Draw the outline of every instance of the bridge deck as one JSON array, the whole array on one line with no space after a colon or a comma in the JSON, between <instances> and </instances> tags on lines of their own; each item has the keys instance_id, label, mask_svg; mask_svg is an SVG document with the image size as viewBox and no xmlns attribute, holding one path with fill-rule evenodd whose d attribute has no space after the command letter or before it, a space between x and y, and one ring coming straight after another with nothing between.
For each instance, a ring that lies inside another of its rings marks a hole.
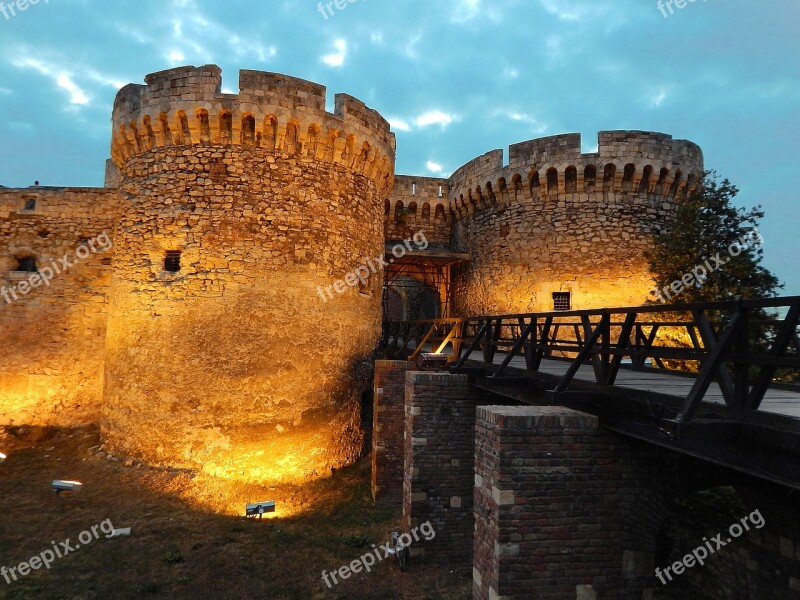
<instances>
[{"instance_id":1,"label":"bridge deck","mask_svg":"<svg viewBox=\"0 0 800 600\"><path fill-rule=\"evenodd\" d=\"M613 387L618 388L644 391L676 397L681 400L687 396L697 378L689 374L680 374L654 369L642 370L627 368L623 365ZM775 414L790 416L800 419L800 392L782 389L769 388L759 411ZM563 377L570 365L570 361L544 358L538 372L558 378ZM725 404L723 395L717 383L713 383L704 397L705 403ZM594 383L595 379L594 371L591 365L582 365L575 377L576 382ZM516 356L511 360L510 367L524 371L526 367L524 357ZM469 357L470 362L483 364L483 354L476 350ZM506 353L498 352L495 357L494 364L499 366L506 357Z\"/></svg>"},{"instance_id":2,"label":"bridge deck","mask_svg":"<svg viewBox=\"0 0 800 600\"><path fill-rule=\"evenodd\" d=\"M473 385L505 398L528 404L558 404L596 415L602 428L720 464L757 477L800 489L800 392L796 386L776 383L777 375L800 373L800 297L790 297L679 305L612 308L386 323L381 345L389 357L417 359L422 349L458 356L451 371L471 374ZM667 370L668 364L693 364L700 367L697 375Z\"/></svg>"}]
</instances>

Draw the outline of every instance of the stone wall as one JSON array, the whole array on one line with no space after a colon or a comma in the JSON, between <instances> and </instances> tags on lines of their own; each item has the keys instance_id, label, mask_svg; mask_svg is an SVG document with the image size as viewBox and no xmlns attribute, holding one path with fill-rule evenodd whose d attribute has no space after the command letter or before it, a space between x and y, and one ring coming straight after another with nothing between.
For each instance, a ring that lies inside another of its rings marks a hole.
<instances>
[{"instance_id":1,"label":"stone wall","mask_svg":"<svg viewBox=\"0 0 800 600\"><path fill-rule=\"evenodd\" d=\"M553 310L553 292L570 292L572 309L644 304L653 285L643 253L652 237L671 223L678 202L698 184L703 167L701 150L695 145L660 133L628 132L600 132L598 153L582 154L580 136L575 134L529 141L511 147L509 165L503 166L503 152L498 149L468 163L450 177L450 205L454 215L453 248L470 253L471 262L455 276L455 314L464 315L507 313Z\"/></svg>"},{"instance_id":2,"label":"stone wall","mask_svg":"<svg viewBox=\"0 0 800 600\"><path fill-rule=\"evenodd\" d=\"M0 424L60 425L65 426L98 422L102 397L108 290L114 254L112 238L115 224L117 195L115 190L83 188L37 188L0 190ZM18 272L20 259L34 258L39 274Z\"/></svg>"},{"instance_id":3,"label":"stone wall","mask_svg":"<svg viewBox=\"0 0 800 600\"><path fill-rule=\"evenodd\" d=\"M242 71L239 96L221 94L218 67L180 68L146 77L147 86L126 86L115 102L113 156L122 177L123 208L116 236L117 253L110 303L103 431L111 448L156 464L201 468L214 475L258 481L299 481L325 476L361 454L360 399L352 373L354 365L371 354L380 334L381 275L377 273L364 285L330 287L383 250L382 201L393 183L394 139L382 117L352 97L337 95L335 115L326 113L324 87L281 75ZM170 272L165 261L168 252L181 252L178 272Z\"/></svg>"},{"instance_id":4,"label":"stone wall","mask_svg":"<svg viewBox=\"0 0 800 600\"><path fill-rule=\"evenodd\" d=\"M410 239L418 232L423 232L430 244L437 246L448 246L450 242L452 222L448 196L448 179L407 176L396 176L391 196L385 201L384 214L386 238L388 242Z\"/></svg>"}]
</instances>

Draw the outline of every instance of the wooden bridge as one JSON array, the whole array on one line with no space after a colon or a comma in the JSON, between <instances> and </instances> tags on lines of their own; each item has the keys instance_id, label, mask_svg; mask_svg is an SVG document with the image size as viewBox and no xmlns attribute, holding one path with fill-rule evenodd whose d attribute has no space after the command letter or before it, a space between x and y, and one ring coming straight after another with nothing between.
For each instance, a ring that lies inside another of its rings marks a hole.
<instances>
[{"instance_id":1,"label":"wooden bridge","mask_svg":"<svg viewBox=\"0 0 800 600\"><path fill-rule=\"evenodd\" d=\"M448 355L451 372L470 373L474 385L503 397L527 404L558 404L599 416L602 427L800 490L800 297L780 298L726 302L487 316L427 321L385 323L381 346L388 357L416 360L424 351Z\"/></svg>"}]
</instances>

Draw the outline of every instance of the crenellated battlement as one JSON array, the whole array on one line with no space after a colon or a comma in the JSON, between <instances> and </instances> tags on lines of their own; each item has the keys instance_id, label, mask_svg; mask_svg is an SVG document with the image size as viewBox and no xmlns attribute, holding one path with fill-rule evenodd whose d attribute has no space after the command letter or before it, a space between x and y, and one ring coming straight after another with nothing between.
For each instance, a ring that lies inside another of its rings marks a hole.
<instances>
[{"instance_id":1,"label":"crenellated battlement","mask_svg":"<svg viewBox=\"0 0 800 600\"><path fill-rule=\"evenodd\" d=\"M447 179L442 178L396 175L391 196L385 200L384 215L386 240L404 239L418 231L423 232L428 238L429 242L447 245L449 241L452 218L449 206L449 191Z\"/></svg>"},{"instance_id":2,"label":"crenellated battlement","mask_svg":"<svg viewBox=\"0 0 800 600\"><path fill-rule=\"evenodd\" d=\"M337 163L373 179L385 195L392 189L395 154L395 138L388 123L379 113L352 96L337 93L334 113L325 112L326 90L322 85L280 74L246 70L239 71L240 94L222 94L222 70L214 64L201 67L186 66L151 74L145 78L146 85L130 84L121 89L115 100L113 116L112 160L124 174L127 159L142 153L170 146L205 144L244 146L327 162Z\"/></svg>"},{"instance_id":3,"label":"crenellated battlement","mask_svg":"<svg viewBox=\"0 0 800 600\"><path fill-rule=\"evenodd\" d=\"M571 194L590 194L600 192L651 194L680 198L696 186L703 172L703 155L698 145L686 140L676 140L667 134L639 131L605 131L598 134L598 152L581 153L581 134L565 134L522 142L509 147L509 165L504 165L504 151L494 150L472 160L456 171L449 180L451 211L459 218L472 214L477 210L505 205L521 195L531 197Z\"/></svg>"}]
</instances>

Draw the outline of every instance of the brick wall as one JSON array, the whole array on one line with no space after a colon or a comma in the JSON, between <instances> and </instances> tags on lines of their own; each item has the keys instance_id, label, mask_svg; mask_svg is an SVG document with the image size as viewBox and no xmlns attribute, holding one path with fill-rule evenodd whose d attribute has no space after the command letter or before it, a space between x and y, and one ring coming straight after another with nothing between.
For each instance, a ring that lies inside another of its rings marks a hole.
<instances>
[{"instance_id":1,"label":"brick wall","mask_svg":"<svg viewBox=\"0 0 800 600\"><path fill-rule=\"evenodd\" d=\"M749 484L708 488L681 500L663 521L664 537L668 542L661 548L669 552L657 554L657 565L662 571L661 580L656 583L655 598L659 600L682 600L687 597L702 600L747 600L754 598L786 599L800 598L800 511L794 494L784 488L753 479ZM712 542L713 553L706 558L704 565L694 564L677 575L673 570L668 576L662 572L704 544L704 539L712 540L719 533L723 534L722 541L732 540L720 549ZM738 538L731 534L731 526L738 527ZM746 518L747 528L740 527L742 518Z\"/></svg>"},{"instance_id":2,"label":"brick wall","mask_svg":"<svg viewBox=\"0 0 800 600\"><path fill-rule=\"evenodd\" d=\"M403 529L407 532L429 520L436 533L434 540L411 547L412 556L424 556L424 562L455 566L470 565L474 525L473 510L474 430L476 405L484 401L484 394L469 384L468 376L445 373L410 372L406 376L405 434L405 477L403 493Z\"/></svg>"},{"instance_id":3,"label":"brick wall","mask_svg":"<svg viewBox=\"0 0 800 600\"><path fill-rule=\"evenodd\" d=\"M625 522L632 502L649 503L638 477L647 477L645 468L637 472L629 443L599 428L596 417L560 407L489 407L478 408L476 430L474 576L474 598L501 598L505 600L620 598L647 598L653 581L652 553L637 551L624 541L630 534L630 525ZM650 551L653 535L642 533Z\"/></svg>"},{"instance_id":4,"label":"brick wall","mask_svg":"<svg viewBox=\"0 0 800 600\"><path fill-rule=\"evenodd\" d=\"M379 360L375 362L373 405L372 463L371 488L374 501L379 505L402 507L402 502L404 471L404 447L403 442L405 391L405 380L406 372L415 366L412 362L402 361Z\"/></svg>"}]
</instances>

